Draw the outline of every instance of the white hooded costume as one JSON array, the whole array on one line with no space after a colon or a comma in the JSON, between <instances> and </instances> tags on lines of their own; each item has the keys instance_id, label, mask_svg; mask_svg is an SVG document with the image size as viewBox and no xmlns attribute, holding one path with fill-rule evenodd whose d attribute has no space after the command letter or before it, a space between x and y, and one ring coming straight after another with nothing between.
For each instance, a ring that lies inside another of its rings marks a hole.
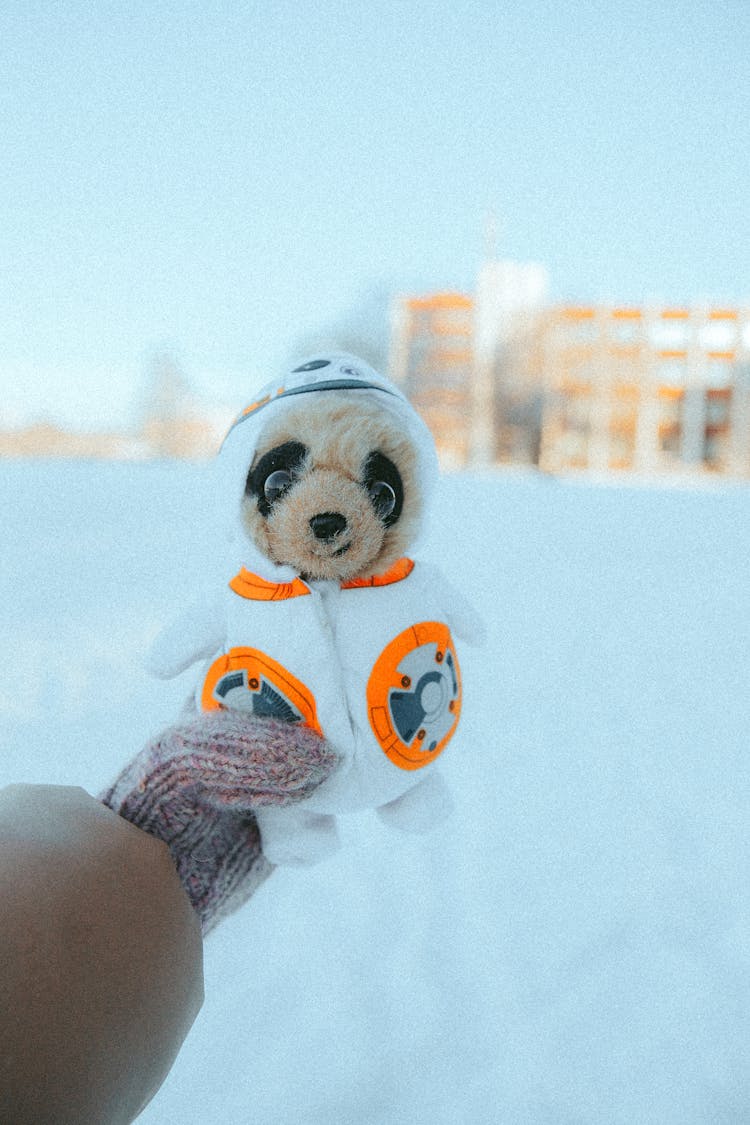
<instances>
[{"instance_id":1,"label":"white hooded costume","mask_svg":"<svg viewBox=\"0 0 750 1125\"><path fill-rule=\"evenodd\" d=\"M385 821L409 831L424 831L450 811L450 798L434 763L456 729L461 707L460 673L450 630L466 640L478 640L483 627L474 611L433 566L403 558L384 575L343 583L301 579L291 567L274 563L260 552L242 528L240 514L246 479L267 420L299 401L298 394L329 393L368 397L393 416L394 425L408 434L417 454L417 471L424 498L430 493L438 472L433 440L427 428L398 389L362 361L347 355L328 355L302 365L264 389L230 429L217 458L219 496L231 502L234 561L220 593L192 607L157 639L149 659L152 672L169 679L196 661L209 659L196 687L198 708L237 707L257 716L302 721L318 730L342 757L335 773L301 804L256 811L265 854L271 863L313 863L338 846L334 814L374 807Z\"/></svg>"}]
</instances>

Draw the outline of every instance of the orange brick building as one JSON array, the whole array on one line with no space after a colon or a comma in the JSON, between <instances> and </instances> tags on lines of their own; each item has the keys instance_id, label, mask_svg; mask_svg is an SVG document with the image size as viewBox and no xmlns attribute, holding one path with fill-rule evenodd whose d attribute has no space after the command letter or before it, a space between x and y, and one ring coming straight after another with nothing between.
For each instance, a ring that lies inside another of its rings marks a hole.
<instances>
[{"instance_id":1,"label":"orange brick building","mask_svg":"<svg viewBox=\"0 0 750 1125\"><path fill-rule=\"evenodd\" d=\"M543 302L543 276L508 272L515 263L500 263L505 288L489 302L481 276L476 298L454 293L400 299L394 308L391 371L434 432L443 465L450 467L516 462L535 463L547 471L638 471L647 473L700 470L750 477L750 309L703 307L552 306ZM516 300L506 282L526 281L526 295Z\"/></svg>"},{"instance_id":2,"label":"orange brick building","mask_svg":"<svg viewBox=\"0 0 750 1125\"><path fill-rule=\"evenodd\" d=\"M540 465L552 471L569 469L663 471L692 468L750 476L750 406L747 387L750 364L750 314L732 308L624 308L597 306L550 308L539 325L543 358L544 396Z\"/></svg>"},{"instance_id":3,"label":"orange brick building","mask_svg":"<svg viewBox=\"0 0 750 1125\"><path fill-rule=\"evenodd\" d=\"M474 301L461 294L447 293L430 296L402 299L395 308L390 365L392 375L402 388L433 432L442 462L450 466L462 466L469 461L471 449L471 423L473 412L474 340Z\"/></svg>"}]
</instances>

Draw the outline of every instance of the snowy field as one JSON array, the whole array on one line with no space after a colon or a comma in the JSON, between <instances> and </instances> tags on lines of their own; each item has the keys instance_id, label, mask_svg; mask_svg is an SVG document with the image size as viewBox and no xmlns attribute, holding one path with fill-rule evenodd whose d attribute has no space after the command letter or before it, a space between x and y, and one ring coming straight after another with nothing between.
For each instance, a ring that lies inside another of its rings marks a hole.
<instances>
[{"instance_id":1,"label":"snowy field","mask_svg":"<svg viewBox=\"0 0 750 1125\"><path fill-rule=\"evenodd\" d=\"M465 719L443 760L458 803L450 825L424 840L396 837L368 815L346 821L344 852L310 871L278 871L246 908L209 937L205 949L206 1003L169 1079L140 1120L146 1125L635 1125L741 1125L750 1121L750 494L745 487L627 487L565 482L524 475L450 477L443 484L430 545L450 577L470 590L487 617L491 640L483 652L464 649ZM207 472L189 467L6 463L0 467L3 538L1 565L0 784L18 780L79 784L97 793L152 733L171 722L188 688L186 679L165 685L148 680L139 665L150 638L187 598L212 551L207 525L190 526L210 504Z\"/></svg>"}]
</instances>

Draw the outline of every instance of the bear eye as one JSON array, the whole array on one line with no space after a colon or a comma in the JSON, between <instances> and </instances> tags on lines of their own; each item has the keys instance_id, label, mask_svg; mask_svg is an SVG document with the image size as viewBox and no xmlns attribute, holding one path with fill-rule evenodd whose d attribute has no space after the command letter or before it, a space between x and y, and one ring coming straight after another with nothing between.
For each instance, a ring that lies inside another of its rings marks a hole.
<instances>
[{"instance_id":1,"label":"bear eye","mask_svg":"<svg viewBox=\"0 0 750 1125\"><path fill-rule=\"evenodd\" d=\"M387 528L393 526L399 519L402 511L404 499L404 488L401 476L397 467L389 458L379 451L375 450L370 453L365 460L361 478L369 499L378 517Z\"/></svg>"},{"instance_id":2,"label":"bear eye","mask_svg":"<svg viewBox=\"0 0 750 1125\"><path fill-rule=\"evenodd\" d=\"M266 479L263 486L263 493L266 500L269 504L272 504L287 491L291 484L293 479L290 472L282 469L272 472Z\"/></svg>"},{"instance_id":3,"label":"bear eye","mask_svg":"<svg viewBox=\"0 0 750 1125\"><path fill-rule=\"evenodd\" d=\"M372 483L369 488L368 495L378 517L384 520L391 516L396 506L396 494L392 486L384 481L379 480Z\"/></svg>"},{"instance_id":4,"label":"bear eye","mask_svg":"<svg viewBox=\"0 0 750 1125\"><path fill-rule=\"evenodd\" d=\"M283 495L302 474L308 451L302 443L294 441L288 441L268 451L249 470L245 486L245 496L256 497L259 512L265 518L270 515L272 503Z\"/></svg>"}]
</instances>

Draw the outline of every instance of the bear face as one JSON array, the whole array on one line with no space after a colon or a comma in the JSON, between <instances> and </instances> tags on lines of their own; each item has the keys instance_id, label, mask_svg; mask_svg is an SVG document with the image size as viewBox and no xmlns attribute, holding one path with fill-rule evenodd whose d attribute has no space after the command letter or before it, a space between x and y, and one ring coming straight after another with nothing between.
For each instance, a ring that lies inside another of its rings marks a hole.
<instances>
[{"instance_id":1,"label":"bear face","mask_svg":"<svg viewBox=\"0 0 750 1125\"><path fill-rule=\"evenodd\" d=\"M263 431L247 475L241 513L244 530L258 549L274 562L291 566L302 578L344 581L383 573L404 554L417 532L423 503L417 481L417 458L412 444L392 413L367 400L349 401L326 394L293 406Z\"/></svg>"}]
</instances>

